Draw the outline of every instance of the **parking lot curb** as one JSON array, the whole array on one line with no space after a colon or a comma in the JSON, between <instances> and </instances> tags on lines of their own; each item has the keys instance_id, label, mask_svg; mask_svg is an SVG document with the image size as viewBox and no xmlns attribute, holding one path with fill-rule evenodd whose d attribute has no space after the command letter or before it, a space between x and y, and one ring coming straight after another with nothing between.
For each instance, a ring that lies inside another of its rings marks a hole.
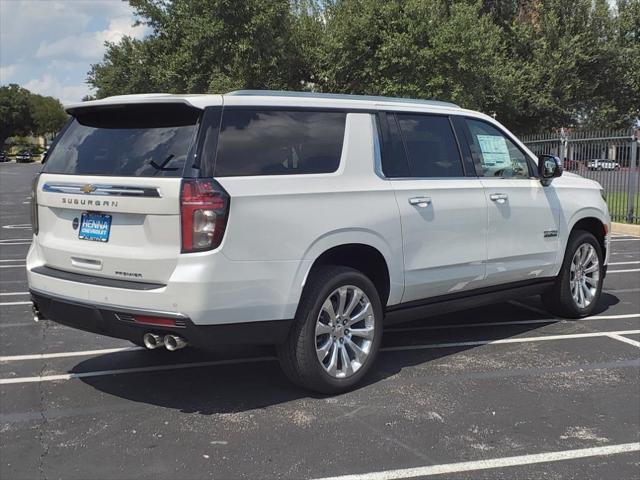
<instances>
[{"instance_id":1,"label":"parking lot curb","mask_svg":"<svg viewBox=\"0 0 640 480\"><path fill-rule=\"evenodd\" d=\"M629 235L640 236L640 225L635 225L613 222L612 223L612 233L617 234L622 234Z\"/></svg>"}]
</instances>

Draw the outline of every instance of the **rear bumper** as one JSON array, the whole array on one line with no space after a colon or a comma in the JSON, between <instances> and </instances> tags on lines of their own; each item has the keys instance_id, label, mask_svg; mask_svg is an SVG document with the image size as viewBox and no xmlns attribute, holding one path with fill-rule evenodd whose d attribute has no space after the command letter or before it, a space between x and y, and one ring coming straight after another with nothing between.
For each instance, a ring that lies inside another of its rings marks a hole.
<instances>
[{"instance_id":1,"label":"rear bumper","mask_svg":"<svg viewBox=\"0 0 640 480\"><path fill-rule=\"evenodd\" d=\"M188 317L179 314L146 310L138 310L110 305L90 304L63 297L52 295L32 289L30 291L34 306L40 313L41 317L69 327L102 335L129 340L141 345L143 335L148 332L156 333L162 335L173 333L186 339L190 345L200 348L208 348L220 345L237 345L242 344L255 345L278 344L284 341L288 333L292 320L281 320L209 325L195 325ZM158 317L175 321L175 326L139 324L133 318L137 315Z\"/></svg>"}]
</instances>

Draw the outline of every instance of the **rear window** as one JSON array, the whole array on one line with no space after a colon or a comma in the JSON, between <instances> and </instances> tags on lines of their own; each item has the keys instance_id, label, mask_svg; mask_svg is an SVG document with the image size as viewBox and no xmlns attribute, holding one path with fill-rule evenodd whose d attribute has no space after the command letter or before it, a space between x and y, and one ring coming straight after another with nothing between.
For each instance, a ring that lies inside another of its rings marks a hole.
<instances>
[{"instance_id":1,"label":"rear window","mask_svg":"<svg viewBox=\"0 0 640 480\"><path fill-rule=\"evenodd\" d=\"M77 114L49 154L43 171L50 173L84 175L136 176L150 177L155 176L180 177L196 132L196 127L201 111L184 105L169 105L156 104L142 106L102 107Z\"/></svg>"},{"instance_id":2,"label":"rear window","mask_svg":"<svg viewBox=\"0 0 640 480\"><path fill-rule=\"evenodd\" d=\"M339 165L343 144L346 114L338 112L259 110L230 109L224 111L223 116L214 176L248 176L328 173L336 171Z\"/></svg>"}]
</instances>

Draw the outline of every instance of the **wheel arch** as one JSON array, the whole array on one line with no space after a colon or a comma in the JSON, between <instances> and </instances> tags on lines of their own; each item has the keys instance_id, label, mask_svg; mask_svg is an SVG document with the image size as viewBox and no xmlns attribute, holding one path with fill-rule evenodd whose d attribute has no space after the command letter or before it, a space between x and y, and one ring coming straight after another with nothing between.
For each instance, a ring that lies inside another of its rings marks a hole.
<instances>
[{"instance_id":1,"label":"wheel arch","mask_svg":"<svg viewBox=\"0 0 640 480\"><path fill-rule=\"evenodd\" d=\"M379 234L366 230L350 230L332 232L320 238L309 247L300 266L292 287L292 296L290 304L297 305L303 289L309 276L315 268L324 265L341 265L350 267L361 271L371 279L380 294L382 305L398 303L402 297L404 286L404 279L401 248L394 250Z\"/></svg>"},{"instance_id":2,"label":"wheel arch","mask_svg":"<svg viewBox=\"0 0 640 480\"><path fill-rule=\"evenodd\" d=\"M603 258L607 259L607 242L606 240L609 226L607 221L599 215L594 215L591 211L590 214L584 215L573 219L569 232L569 235L576 230L582 230L593 234L596 238L602 250Z\"/></svg>"},{"instance_id":3,"label":"wheel arch","mask_svg":"<svg viewBox=\"0 0 640 480\"><path fill-rule=\"evenodd\" d=\"M366 244L358 243L349 243L332 247L325 251L314 261L309 270L305 279L312 275L314 270L322 266L333 265L350 267L362 272L373 282L380 297L382 305L386 305L389 298L391 284L389 270L386 260L380 251L374 247Z\"/></svg>"}]
</instances>

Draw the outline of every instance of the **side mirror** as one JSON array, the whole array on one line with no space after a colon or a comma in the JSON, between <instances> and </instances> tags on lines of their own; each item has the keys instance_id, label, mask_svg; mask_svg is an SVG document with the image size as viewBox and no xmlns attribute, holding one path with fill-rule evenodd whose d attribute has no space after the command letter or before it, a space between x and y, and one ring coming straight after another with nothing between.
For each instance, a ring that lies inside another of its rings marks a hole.
<instances>
[{"instance_id":1,"label":"side mirror","mask_svg":"<svg viewBox=\"0 0 640 480\"><path fill-rule=\"evenodd\" d=\"M563 169L560 159L558 157L551 155L544 154L538 156L538 171L541 182L544 186L548 186L551 182L553 178L559 177L562 175Z\"/></svg>"}]
</instances>

